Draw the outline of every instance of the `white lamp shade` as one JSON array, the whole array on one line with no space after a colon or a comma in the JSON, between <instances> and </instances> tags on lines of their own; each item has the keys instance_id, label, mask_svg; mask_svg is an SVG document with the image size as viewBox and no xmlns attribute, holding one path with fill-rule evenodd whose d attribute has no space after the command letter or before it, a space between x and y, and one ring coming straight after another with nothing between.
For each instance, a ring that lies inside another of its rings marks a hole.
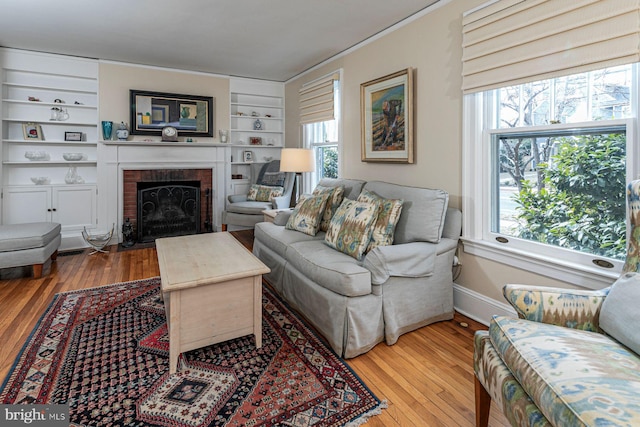
<instances>
[{"instance_id":1,"label":"white lamp shade","mask_svg":"<svg viewBox=\"0 0 640 427\"><path fill-rule=\"evenodd\" d=\"M281 150L280 171L285 172L294 172L298 173L305 172L311 172L315 171L315 161L314 150L310 149L294 148L284 148Z\"/></svg>"}]
</instances>

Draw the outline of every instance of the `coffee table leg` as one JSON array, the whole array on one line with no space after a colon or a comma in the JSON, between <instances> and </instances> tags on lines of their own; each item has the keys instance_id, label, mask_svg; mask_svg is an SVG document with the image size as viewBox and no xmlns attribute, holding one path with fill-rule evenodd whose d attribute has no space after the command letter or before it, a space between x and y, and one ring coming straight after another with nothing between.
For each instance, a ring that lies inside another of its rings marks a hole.
<instances>
[{"instance_id":1,"label":"coffee table leg","mask_svg":"<svg viewBox=\"0 0 640 427\"><path fill-rule=\"evenodd\" d=\"M169 373L174 375L177 371L177 364L180 351L179 323L180 315L180 291L175 291L170 293L170 301L167 326L169 334L169 358L170 368Z\"/></svg>"},{"instance_id":2,"label":"coffee table leg","mask_svg":"<svg viewBox=\"0 0 640 427\"><path fill-rule=\"evenodd\" d=\"M262 348L262 275L254 276L254 319L253 323L254 327L254 333L256 344L256 348Z\"/></svg>"}]
</instances>

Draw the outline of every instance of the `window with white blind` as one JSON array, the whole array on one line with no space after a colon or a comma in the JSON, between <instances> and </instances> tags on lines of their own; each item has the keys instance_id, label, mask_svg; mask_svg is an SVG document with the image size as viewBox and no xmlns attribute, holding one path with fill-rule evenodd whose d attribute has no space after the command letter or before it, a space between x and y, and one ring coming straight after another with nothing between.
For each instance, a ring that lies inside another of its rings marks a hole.
<instances>
[{"instance_id":1,"label":"window with white blind","mask_svg":"<svg viewBox=\"0 0 640 427\"><path fill-rule=\"evenodd\" d=\"M596 288L609 285L621 270L626 252L626 184L637 176L640 146L637 136L638 85L637 59L639 2L635 0L617 2L610 0L595 1L501 0L464 17L463 70L464 111L463 116L463 202L465 251L494 260L581 286ZM574 60L590 49L594 62ZM618 18L627 23L624 29L608 26ZM628 49L629 38L636 38L636 47ZM501 42L490 38L512 33ZM581 32L584 26L592 26L588 36ZM538 42L546 38L551 46Z\"/></svg>"},{"instance_id":2,"label":"window with white blind","mask_svg":"<svg viewBox=\"0 0 640 427\"><path fill-rule=\"evenodd\" d=\"M305 175L304 186L304 192L311 192L322 178L338 178L339 174L340 132L340 93L341 95L339 72L335 72L301 88L301 117L303 144L305 148L312 148L315 152L316 165L315 172ZM324 88L320 91L316 90L314 96L310 96L309 87L318 86L318 84Z\"/></svg>"}]
</instances>

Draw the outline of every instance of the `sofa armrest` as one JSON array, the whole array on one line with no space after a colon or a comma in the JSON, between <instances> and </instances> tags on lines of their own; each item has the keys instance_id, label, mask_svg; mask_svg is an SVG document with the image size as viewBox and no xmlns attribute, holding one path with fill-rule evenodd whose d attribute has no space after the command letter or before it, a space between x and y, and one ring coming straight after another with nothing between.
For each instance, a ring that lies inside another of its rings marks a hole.
<instances>
[{"instance_id":1,"label":"sofa armrest","mask_svg":"<svg viewBox=\"0 0 640 427\"><path fill-rule=\"evenodd\" d=\"M436 244L424 242L414 242L387 246L380 246L376 247L367 254L363 262L363 266L371 272L372 284L381 284L387 281L391 276L402 277L423 277L433 274L435 262L437 246Z\"/></svg>"},{"instance_id":2,"label":"sofa armrest","mask_svg":"<svg viewBox=\"0 0 640 427\"><path fill-rule=\"evenodd\" d=\"M609 292L609 288L594 291L580 290L513 284L509 284L503 287L503 294L506 299L514 308L520 318L533 321L594 332L599 332L599 317L601 305Z\"/></svg>"},{"instance_id":3,"label":"sofa armrest","mask_svg":"<svg viewBox=\"0 0 640 427\"><path fill-rule=\"evenodd\" d=\"M243 202L247 201L247 195L243 194L238 194L240 195L229 195L227 198L229 202L230 203L234 203Z\"/></svg>"},{"instance_id":4,"label":"sofa armrest","mask_svg":"<svg viewBox=\"0 0 640 427\"><path fill-rule=\"evenodd\" d=\"M284 210L286 211L281 211L277 213L274 219L273 223L276 225L281 226L285 226L287 222L293 211L294 210Z\"/></svg>"},{"instance_id":5,"label":"sofa armrest","mask_svg":"<svg viewBox=\"0 0 640 427\"><path fill-rule=\"evenodd\" d=\"M273 205L273 209L284 209L289 208L290 200L291 200L290 195L289 196L273 197L271 201L272 205Z\"/></svg>"}]
</instances>

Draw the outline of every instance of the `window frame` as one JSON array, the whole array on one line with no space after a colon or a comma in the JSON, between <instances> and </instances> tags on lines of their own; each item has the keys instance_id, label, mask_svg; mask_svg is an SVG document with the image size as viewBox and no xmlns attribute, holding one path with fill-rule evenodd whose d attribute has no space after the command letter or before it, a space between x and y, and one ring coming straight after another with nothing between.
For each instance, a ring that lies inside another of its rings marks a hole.
<instances>
[{"instance_id":1,"label":"window frame","mask_svg":"<svg viewBox=\"0 0 640 427\"><path fill-rule=\"evenodd\" d=\"M328 74L329 75L339 73L339 78L337 81L337 87L334 91L334 95L337 99L334 100L334 120L336 121L337 135L337 141L311 142L309 139L308 127L322 122L303 124L301 126L301 134L302 146L305 148L310 148L315 150L320 147L337 147L338 156L337 163L337 169L338 177L342 177L342 161L341 163L342 153L342 119L342 69ZM319 181L319 171L317 170L313 172L304 173L303 193L311 193Z\"/></svg>"},{"instance_id":2,"label":"window frame","mask_svg":"<svg viewBox=\"0 0 640 427\"><path fill-rule=\"evenodd\" d=\"M477 256L589 289L598 289L610 285L620 274L623 262L618 260L588 255L565 249L504 235L508 239L508 243L499 243L495 238L503 235L491 231L492 186L491 151L493 134L522 133L523 128L492 128L493 118L490 113L495 111L496 96L494 91L468 94L463 96L463 142L462 180L463 232L464 252ZM631 112L633 118L617 120L610 120L526 127L531 131L572 129L578 128L597 128L609 125L622 125L626 127L627 145L627 183L638 176L640 145L637 134L638 120L638 72L635 64L632 71ZM605 259L613 264L613 268L603 268L590 261L585 261L594 259ZM630 229L628 225L627 235Z\"/></svg>"}]
</instances>

